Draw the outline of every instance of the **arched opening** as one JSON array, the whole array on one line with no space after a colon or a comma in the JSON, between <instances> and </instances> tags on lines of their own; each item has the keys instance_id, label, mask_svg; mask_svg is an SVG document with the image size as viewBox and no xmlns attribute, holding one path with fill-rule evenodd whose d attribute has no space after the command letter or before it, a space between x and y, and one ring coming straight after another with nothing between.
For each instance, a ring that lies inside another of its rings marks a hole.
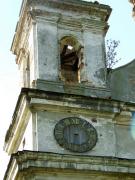
<instances>
[{"instance_id":1,"label":"arched opening","mask_svg":"<svg viewBox=\"0 0 135 180\"><path fill-rule=\"evenodd\" d=\"M60 54L61 72L61 78L64 82L71 83L80 83L80 72L83 62L82 64L83 54L83 48L79 42L74 38L69 36L62 38L60 42Z\"/></svg>"}]
</instances>

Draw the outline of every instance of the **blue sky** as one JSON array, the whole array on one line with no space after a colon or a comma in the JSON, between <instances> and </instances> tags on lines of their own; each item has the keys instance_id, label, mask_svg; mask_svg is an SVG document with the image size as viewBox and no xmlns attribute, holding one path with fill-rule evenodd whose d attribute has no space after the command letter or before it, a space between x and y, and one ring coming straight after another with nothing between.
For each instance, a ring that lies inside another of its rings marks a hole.
<instances>
[{"instance_id":1,"label":"blue sky","mask_svg":"<svg viewBox=\"0 0 135 180\"><path fill-rule=\"evenodd\" d=\"M18 17L21 4L21 0L10 0L1 2L0 21L1 25L0 32L0 58L1 62L0 69L0 83L1 81L0 90L0 97L1 101L0 108L1 119L0 144L0 160L1 158L0 167L0 179L2 179L6 167L7 161L7 155L2 150L4 139L5 134L11 120L14 109L20 89L19 84L19 73L17 65L15 63L15 58L10 51L10 49ZM110 26L109 30L107 34L107 39L111 39L120 40L120 44L118 50L118 56L122 59L118 66L122 65L129 62L135 58L135 49L134 45L135 41L135 22L131 16L132 12L132 5L126 0L118 0L120 1L112 0L99 0L99 2L110 5L113 9L109 22Z\"/></svg>"},{"instance_id":2,"label":"blue sky","mask_svg":"<svg viewBox=\"0 0 135 180\"><path fill-rule=\"evenodd\" d=\"M106 38L108 39L112 38L110 39L120 40L120 44L118 50L118 54L121 59L121 62L118 64L119 66L128 62L134 59L135 57L135 50L134 46L135 38L134 31L135 33L135 22L132 17L132 5L126 0L120 1L122 0L117 1L111 0L101 0L100 2L107 4L109 4L113 9L112 13L109 20L110 28L109 30Z\"/></svg>"},{"instance_id":3,"label":"blue sky","mask_svg":"<svg viewBox=\"0 0 135 180\"><path fill-rule=\"evenodd\" d=\"M1 1L0 22L1 26L0 31L0 83L0 97L1 101L0 106L0 112L1 116L0 121L1 121L0 140L0 179L4 179L1 177L3 177L8 160L8 158L7 154L3 151L4 137L7 129L11 120L14 109L20 89L19 88L19 77L18 68L16 64L15 63L15 58L10 51L10 48L18 17L20 7L21 3L21 0L10 0L6 1Z\"/></svg>"}]
</instances>

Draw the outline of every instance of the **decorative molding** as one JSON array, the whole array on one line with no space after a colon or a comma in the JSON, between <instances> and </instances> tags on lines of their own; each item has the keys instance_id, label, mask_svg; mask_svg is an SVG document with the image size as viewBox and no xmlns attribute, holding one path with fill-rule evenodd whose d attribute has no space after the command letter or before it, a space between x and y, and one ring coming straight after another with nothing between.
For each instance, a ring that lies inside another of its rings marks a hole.
<instances>
[{"instance_id":1,"label":"decorative molding","mask_svg":"<svg viewBox=\"0 0 135 180\"><path fill-rule=\"evenodd\" d=\"M67 173L73 173L77 172L81 174L86 173L91 174L95 174L95 176L101 176L101 174L105 177L108 175L110 179L113 177L118 178L123 177L128 179L129 178L134 179L135 177L135 160L119 158L115 157L100 157L81 155L82 156L76 155L68 155L51 153L39 152L25 151L21 151L14 154L12 155L10 161L9 165L5 174L4 180L8 180L12 179L17 175L22 177L22 172L25 174L29 172L32 173L32 172L40 174L47 172L51 172L51 173L55 172L60 173L62 170L62 173L66 172Z\"/></svg>"},{"instance_id":2,"label":"decorative molding","mask_svg":"<svg viewBox=\"0 0 135 180\"><path fill-rule=\"evenodd\" d=\"M23 49L25 48L21 48L18 53L18 55L16 59L16 63L19 65L23 59L24 57L26 59L27 58L29 54L26 50L28 48Z\"/></svg>"},{"instance_id":3,"label":"decorative molding","mask_svg":"<svg viewBox=\"0 0 135 180\"><path fill-rule=\"evenodd\" d=\"M57 92L63 93L74 94L87 96L92 97L106 98L109 99L110 95L111 97L110 91L111 90L105 87L104 88L99 86L95 87L92 83L90 86L87 82L85 83L77 83L73 85L74 84L69 85L71 84L65 84L62 82L61 81L57 82L53 81L48 81L39 79L35 81L35 87L41 90Z\"/></svg>"},{"instance_id":4,"label":"decorative molding","mask_svg":"<svg viewBox=\"0 0 135 180\"><path fill-rule=\"evenodd\" d=\"M105 17L101 19L104 19L106 21L112 10L109 6L98 3L97 4L95 3L83 1L71 0L58 0L60 1L50 0L52 1L48 0L44 1L45 0L41 0L37 2L36 0L31 1L29 0L27 4L29 6L33 5L34 6L40 6L38 5L44 6L44 9L50 8L57 9L64 11L66 10L64 9L68 9L68 11L87 13L90 15L92 15L102 18L100 17Z\"/></svg>"},{"instance_id":5,"label":"decorative molding","mask_svg":"<svg viewBox=\"0 0 135 180\"><path fill-rule=\"evenodd\" d=\"M97 3L87 2L74 0L70 1L66 0L61 0L57 1L53 0L49 0L43 1L45 0L40 0L37 2L36 0L30 1L32 0L26 0L28 1L23 1L22 6L22 8L20 12L20 17L19 21L17 25L15 35L12 44L11 49L14 54L18 55L19 49L23 48L25 47L26 39L28 36L28 28L30 31L30 27L31 25L33 20L36 17L44 16L48 21L57 22L61 25L63 24L64 25L68 24L78 28L78 29L82 27L81 22L84 21L82 18L78 18L78 13L81 14L85 15L85 19L89 20L88 21L88 23L92 19L96 22L101 21L105 27L101 29L103 29L107 26L107 22L108 18L109 17L111 12L111 8L108 6ZM66 8L70 14L66 14ZM74 12L74 14L71 19L70 15L73 14ZM63 14L63 17L61 17L61 14ZM91 24L92 26L96 24ZM75 21L77 22L75 25Z\"/></svg>"}]
</instances>

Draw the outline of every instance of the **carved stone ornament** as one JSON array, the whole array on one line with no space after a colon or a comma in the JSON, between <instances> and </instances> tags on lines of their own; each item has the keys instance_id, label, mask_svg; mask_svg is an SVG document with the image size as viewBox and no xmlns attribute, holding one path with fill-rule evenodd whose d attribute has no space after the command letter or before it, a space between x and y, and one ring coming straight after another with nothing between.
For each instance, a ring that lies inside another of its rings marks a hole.
<instances>
[{"instance_id":1,"label":"carved stone ornament","mask_svg":"<svg viewBox=\"0 0 135 180\"><path fill-rule=\"evenodd\" d=\"M96 145L97 139L97 132L96 130L90 123L83 119L75 117L69 117L59 121L56 125L54 130L54 134L55 138L59 145L66 149L71 151L74 152L80 152L78 153L86 152L90 150Z\"/></svg>"}]
</instances>

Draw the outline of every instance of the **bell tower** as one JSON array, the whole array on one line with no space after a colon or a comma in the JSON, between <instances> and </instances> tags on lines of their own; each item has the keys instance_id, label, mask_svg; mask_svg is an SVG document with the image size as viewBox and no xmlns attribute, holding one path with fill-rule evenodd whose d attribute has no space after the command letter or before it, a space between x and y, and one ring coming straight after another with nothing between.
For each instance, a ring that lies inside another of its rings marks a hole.
<instances>
[{"instance_id":1,"label":"bell tower","mask_svg":"<svg viewBox=\"0 0 135 180\"><path fill-rule=\"evenodd\" d=\"M59 0L57 1L46 1L39 6L40 2L36 3L35 1L27 2L24 1L20 13L20 21L18 22L15 35L11 49L14 54L16 54L16 61L19 67L21 76L21 86L24 87L32 88L49 91L74 94L98 96L109 96L109 91L106 86L106 75L105 52L105 44L104 39L108 28L107 21L111 11L109 7L95 3L91 3L80 1L63 1ZM101 92L97 93L100 87Z\"/></svg>"},{"instance_id":2,"label":"bell tower","mask_svg":"<svg viewBox=\"0 0 135 180\"><path fill-rule=\"evenodd\" d=\"M69 178L75 180L94 179L98 176L105 180L117 178L116 174L121 170L120 177L124 171L124 178L129 176L128 173L130 162L119 158L132 158L135 154L128 149L129 144L119 145L124 137L120 134L122 127L122 123L128 124L131 117L131 113L125 104L119 101L110 99L110 91L107 87L106 80L105 47L105 36L108 29L108 24L107 22L111 12L111 7L101 4L95 1L94 3L77 0L23 0L21 8L19 21L17 25L15 34L11 48L12 52L16 55L16 62L19 67L21 84L22 89L14 112L11 124L6 134L4 149L11 157L4 179L7 180L22 180L26 179L35 180L43 179L52 180L68 180ZM126 170L124 163L129 164ZM130 145L130 140L127 141Z\"/></svg>"}]
</instances>

